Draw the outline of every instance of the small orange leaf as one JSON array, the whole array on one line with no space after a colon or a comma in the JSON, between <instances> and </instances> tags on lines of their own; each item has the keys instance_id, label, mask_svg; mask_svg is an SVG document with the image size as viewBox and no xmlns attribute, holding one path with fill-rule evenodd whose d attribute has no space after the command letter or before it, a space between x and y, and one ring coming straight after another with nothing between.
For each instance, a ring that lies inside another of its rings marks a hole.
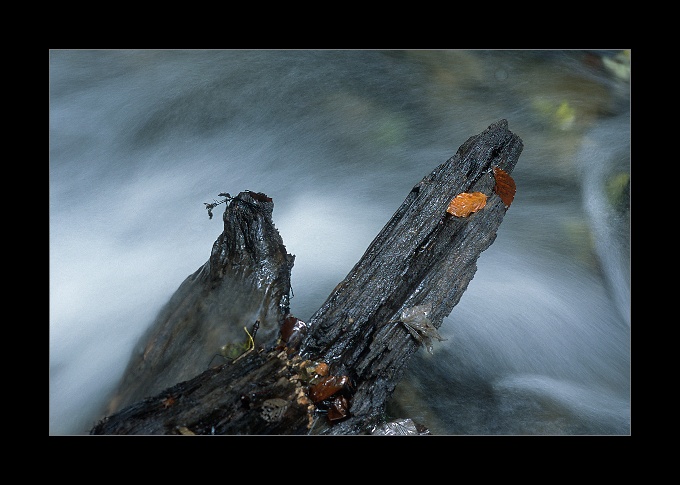
<instances>
[{"instance_id":1,"label":"small orange leaf","mask_svg":"<svg viewBox=\"0 0 680 485\"><path fill-rule=\"evenodd\" d=\"M498 167L494 167L493 170L496 182L494 190L502 200L505 205L506 209L510 206L514 198L516 191L516 185L513 178L506 172Z\"/></svg>"},{"instance_id":2,"label":"small orange leaf","mask_svg":"<svg viewBox=\"0 0 680 485\"><path fill-rule=\"evenodd\" d=\"M472 213L485 207L487 198L485 194L481 192L475 192L471 193L461 193L452 199L447 209L447 213L459 217L467 217Z\"/></svg>"}]
</instances>

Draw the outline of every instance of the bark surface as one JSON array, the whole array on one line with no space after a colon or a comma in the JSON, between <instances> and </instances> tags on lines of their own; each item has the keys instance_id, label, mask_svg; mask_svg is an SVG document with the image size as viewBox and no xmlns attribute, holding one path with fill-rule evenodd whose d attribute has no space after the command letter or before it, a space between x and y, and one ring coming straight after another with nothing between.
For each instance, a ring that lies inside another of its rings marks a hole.
<instances>
[{"instance_id":1,"label":"bark surface","mask_svg":"<svg viewBox=\"0 0 680 485\"><path fill-rule=\"evenodd\" d=\"M294 256L287 253L281 237L272 220L274 202L264 194L246 191L233 198L225 199L226 208L223 215L224 229L214 244L208 261L184 281L160 312L155 321L140 342L128 365L117 391L110 401L105 414L111 414L146 397L154 395L175 384L195 377L213 364L223 363L243 352L254 332L259 347L270 347L276 343L281 323L288 310L291 271L294 263Z\"/></svg>"},{"instance_id":2,"label":"bark surface","mask_svg":"<svg viewBox=\"0 0 680 485\"><path fill-rule=\"evenodd\" d=\"M94 434L368 434L382 426L385 405L401 378L411 356L419 348L437 341L437 330L456 305L476 272L476 260L493 243L508 206L500 197L497 181L493 168L511 174L524 147L521 138L509 131L507 121L502 119L478 135L469 138L454 155L417 183L347 276L341 281L306 325L291 318L285 320L288 292L270 291L273 318L283 330L283 338L273 345L271 338L232 361L210 369L138 402L130 402L126 408L105 418L90 431ZM229 207L225 210L225 232L215 244L212 257L224 253L219 267L229 267L253 241L226 233ZM486 195L486 206L464 218L446 213L452 198L463 193L480 192ZM281 244L281 263L265 273L289 284L293 258ZM239 271L247 272L267 264L268 254L237 264ZM173 333L169 328L153 340L157 346ZM214 272L208 262L196 275ZM199 305L201 298L210 299L208 292L192 304Z\"/></svg>"}]
</instances>

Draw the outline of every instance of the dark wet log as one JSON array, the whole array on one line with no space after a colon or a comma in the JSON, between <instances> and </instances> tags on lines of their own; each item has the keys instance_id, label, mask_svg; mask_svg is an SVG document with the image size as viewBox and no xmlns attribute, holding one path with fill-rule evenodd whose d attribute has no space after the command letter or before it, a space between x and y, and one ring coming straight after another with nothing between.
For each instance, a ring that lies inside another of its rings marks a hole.
<instances>
[{"instance_id":1,"label":"dark wet log","mask_svg":"<svg viewBox=\"0 0 680 485\"><path fill-rule=\"evenodd\" d=\"M491 245L508 207L495 190L494 166L509 174L514 168L523 149L521 138L509 131L504 119L464 143L456 154L429 174L415 186L345 279L339 284L309 322L292 335L287 330L288 347L249 351L234 361L205 372L106 418L92 429L92 434L302 434L369 434L381 421L386 402L392 394L414 352L437 337L436 330L458 302L476 272L476 262L481 253ZM457 217L446 212L451 200L462 192L481 192L487 196L486 206L466 217ZM295 336L301 336L298 349L292 345ZM325 410L327 414L318 420L318 410Z\"/></svg>"},{"instance_id":2,"label":"dark wet log","mask_svg":"<svg viewBox=\"0 0 680 485\"><path fill-rule=\"evenodd\" d=\"M272 220L274 202L265 195L247 191L233 198L225 196L224 229L214 244L209 260L182 283L140 342L107 409L109 414L146 397L152 396L175 384L195 377L213 364L220 364L232 359L225 358L222 347L229 344L234 357L240 353L238 347L248 343L250 334L254 333L259 346L270 347L277 341L280 326L288 310L291 271L295 257L287 253L283 241Z\"/></svg>"}]
</instances>

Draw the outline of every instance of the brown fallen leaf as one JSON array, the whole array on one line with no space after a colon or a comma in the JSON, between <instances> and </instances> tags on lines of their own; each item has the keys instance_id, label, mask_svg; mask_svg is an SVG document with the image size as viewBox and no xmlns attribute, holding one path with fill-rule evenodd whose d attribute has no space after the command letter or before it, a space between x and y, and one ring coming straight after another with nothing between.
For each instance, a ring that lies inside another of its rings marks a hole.
<instances>
[{"instance_id":1,"label":"brown fallen leaf","mask_svg":"<svg viewBox=\"0 0 680 485\"><path fill-rule=\"evenodd\" d=\"M514 198L516 191L516 185L513 178L506 172L498 167L494 167L493 170L496 183L494 189L495 193L497 193L505 205L506 209L510 206Z\"/></svg>"},{"instance_id":2,"label":"brown fallen leaf","mask_svg":"<svg viewBox=\"0 0 680 485\"><path fill-rule=\"evenodd\" d=\"M485 207L487 198L485 194L481 192L475 192L471 193L461 193L452 199L447 209L447 213L457 217L467 217L472 213Z\"/></svg>"}]
</instances>

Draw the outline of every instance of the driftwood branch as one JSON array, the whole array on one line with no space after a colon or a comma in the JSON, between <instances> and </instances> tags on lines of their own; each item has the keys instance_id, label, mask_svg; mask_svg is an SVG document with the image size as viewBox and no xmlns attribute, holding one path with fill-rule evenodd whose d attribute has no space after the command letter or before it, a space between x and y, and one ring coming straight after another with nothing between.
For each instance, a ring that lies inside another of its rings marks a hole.
<instances>
[{"instance_id":1,"label":"driftwood branch","mask_svg":"<svg viewBox=\"0 0 680 485\"><path fill-rule=\"evenodd\" d=\"M138 360L130 369L144 369L156 382L156 387L135 385L145 372L128 372L129 380L115 401L119 410L93 427L91 434L367 434L382 426L385 405L402 376L412 353L438 336L437 329L458 302L475 274L477 258L494 240L508 205L497 195L494 167L511 174L524 147L520 138L508 130L507 122L503 119L465 142L456 154L417 183L347 276L306 324L287 314L287 301L293 257L286 254L283 242L275 242L277 262L253 279L242 276L266 265L274 255L266 253L243 260L244 249L277 233L271 222L271 210L262 212L263 204L273 204L263 194L243 193L224 210L225 231L215 244L211 260L191 277L201 289L191 292L188 305L176 300L155 325L165 331L155 331L152 348L166 348L179 323L196 326L191 317L212 294L211 288L234 287L234 277L250 291L254 288L269 287L269 311L260 316L278 331L262 335L258 345L232 360L173 385L158 389L179 375L168 377ZM481 192L487 196L486 206L466 217L456 217L446 212L453 197L464 192ZM232 225L237 209L250 224ZM159 350L155 360L168 360L164 351ZM137 390L123 398L119 396L132 386ZM230 313L237 315L239 306L230 305ZM200 366L205 366L206 352L202 350ZM179 350L186 342L184 338L175 345ZM253 312L249 312L247 320L252 326ZM238 291L229 292L231 303ZM252 241L238 235L251 234ZM257 227L262 231L242 230Z\"/></svg>"},{"instance_id":2,"label":"driftwood branch","mask_svg":"<svg viewBox=\"0 0 680 485\"><path fill-rule=\"evenodd\" d=\"M270 346L278 339L280 324L287 312L290 290L290 277L295 257L287 253L282 239L272 221L273 201L263 194L246 191L229 201L223 216L224 230L214 243L209 260L183 282L167 304L161 310L155 321L142 339L133 355L116 394L111 399L105 414L115 412L146 397L154 395L175 384L195 377L213 364L223 363L245 350L238 345L248 342L248 333L254 333L259 345ZM222 348L229 343L230 349Z\"/></svg>"}]
</instances>

